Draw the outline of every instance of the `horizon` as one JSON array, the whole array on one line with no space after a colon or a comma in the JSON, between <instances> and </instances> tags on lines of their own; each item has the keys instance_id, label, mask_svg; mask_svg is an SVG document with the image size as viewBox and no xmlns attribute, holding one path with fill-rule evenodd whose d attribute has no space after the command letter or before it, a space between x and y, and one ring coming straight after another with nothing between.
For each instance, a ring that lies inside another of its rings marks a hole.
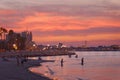
<instances>
[{"instance_id":1,"label":"horizon","mask_svg":"<svg viewBox=\"0 0 120 80\"><path fill-rule=\"evenodd\" d=\"M105 41L87 41L86 47L92 47L105 46L119 45L120 45L119 40L113 40L115 41L111 40L112 41L108 40L110 41L107 40ZM57 45L59 43L64 43L62 44L68 47L72 46L75 47L81 47L85 45L85 41L78 41L76 42L45 42L37 43L37 45Z\"/></svg>"},{"instance_id":2,"label":"horizon","mask_svg":"<svg viewBox=\"0 0 120 80\"><path fill-rule=\"evenodd\" d=\"M37 1L31 0L27 0L23 1L15 0L10 1L8 0L1 0L0 3L0 26L5 28L9 30L11 29L15 31L16 32L21 32L25 30L32 31L33 35L33 41L34 41L38 44L56 44L60 42L61 43L71 46L80 46L84 45L84 41L88 41L88 46L108 45L117 44L115 45L120 45L120 1L116 0L95 0L97 1L90 0L86 0L82 1L78 0L62 0L64 1L58 0L50 0L52 1L46 0L40 0L42 1L36 0Z\"/></svg>"}]
</instances>

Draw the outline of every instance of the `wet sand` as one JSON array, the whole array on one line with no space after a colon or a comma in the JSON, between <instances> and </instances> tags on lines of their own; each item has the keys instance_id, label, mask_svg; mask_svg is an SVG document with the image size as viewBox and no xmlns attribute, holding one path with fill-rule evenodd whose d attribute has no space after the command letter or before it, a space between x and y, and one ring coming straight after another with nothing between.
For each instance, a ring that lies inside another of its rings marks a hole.
<instances>
[{"instance_id":1,"label":"wet sand","mask_svg":"<svg viewBox=\"0 0 120 80\"><path fill-rule=\"evenodd\" d=\"M0 57L0 80L50 80L50 79L44 76L36 74L33 73L28 70L29 67L38 66L40 66L40 62L43 62L39 60L30 60L22 65L19 65L18 67L17 62L15 58L11 59L11 58L7 60L9 61L3 61L2 57L1 59Z\"/></svg>"}]
</instances>

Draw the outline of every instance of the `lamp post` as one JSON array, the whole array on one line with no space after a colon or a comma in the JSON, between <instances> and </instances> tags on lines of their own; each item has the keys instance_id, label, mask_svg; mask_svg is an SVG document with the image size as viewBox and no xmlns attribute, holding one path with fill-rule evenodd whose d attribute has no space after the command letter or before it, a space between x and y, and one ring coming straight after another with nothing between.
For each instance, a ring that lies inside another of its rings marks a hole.
<instances>
[{"instance_id":1,"label":"lamp post","mask_svg":"<svg viewBox=\"0 0 120 80\"><path fill-rule=\"evenodd\" d=\"M13 47L16 51L18 48L16 44L13 44Z\"/></svg>"}]
</instances>

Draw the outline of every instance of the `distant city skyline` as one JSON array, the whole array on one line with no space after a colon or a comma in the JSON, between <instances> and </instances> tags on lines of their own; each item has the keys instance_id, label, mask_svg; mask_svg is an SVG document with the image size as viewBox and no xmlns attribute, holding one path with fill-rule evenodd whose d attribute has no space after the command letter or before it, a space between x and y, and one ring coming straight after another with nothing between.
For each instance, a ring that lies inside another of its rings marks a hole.
<instances>
[{"instance_id":1,"label":"distant city skyline","mask_svg":"<svg viewBox=\"0 0 120 80\"><path fill-rule=\"evenodd\" d=\"M33 39L36 43L40 44L55 43L63 42L61 43L69 43L69 45L81 45L85 42L83 41L89 41L88 45L99 45L97 44L106 45L116 44L120 45L120 1L118 0L83 0L85 1L77 0L28 0L22 1L18 0L0 0L0 27L3 27L8 29L8 30L12 29L16 32L21 32L27 30L32 31L33 35Z\"/></svg>"}]
</instances>

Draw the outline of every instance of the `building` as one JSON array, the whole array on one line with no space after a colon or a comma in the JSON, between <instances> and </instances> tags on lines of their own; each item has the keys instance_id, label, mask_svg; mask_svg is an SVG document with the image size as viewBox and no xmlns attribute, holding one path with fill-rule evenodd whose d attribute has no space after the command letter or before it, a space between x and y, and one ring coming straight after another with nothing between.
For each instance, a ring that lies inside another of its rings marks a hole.
<instances>
[{"instance_id":1,"label":"building","mask_svg":"<svg viewBox=\"0 0 120 80\"><path fill-rule=\"evenodd\" d=\"M36 46L35 42L32 41L32 32L26 31L25 31L21 33L21 36L26 39L25 44L26 51L27 50L33 50Z\"/></svg>"},{"instance_id":2,"label":"building","mask_svg":"<svg viewBox=\"0 0 120 80\"><path fill-rule=\"evenodd\" d=\"M7 44L8 46L8 50L15 50L13 49L18 50L24 50L32 48L30 47L33 46L34 43L32 41L32 32L26 31L20 33L16 33L11 30L11 31L8 32L10 33L6 35L6 40L8 44Z\"/></svg>"},{"instance_id":3,"label":"building","mask_svg":"<svg viewBox=\"0 0 120 80\"><path fill-rule=\"evenodd\" d=\"M63 44L64 43L59 43L58 46L58 48L62 48Z\"/></svg>"},{"instance_id":4,"label":"building","mask_svg":"<svg viewBox=\"0 0 120 80\"><path fill-rule=\"evenodd\" d=\"M21 36L25 38L26 38L26 42L28 42L32 41L32 33L33 32L25 31L21 33Z\"/></svg>"},{"instance_id":5,"label":"building","mask_svg":"<svg viewBox=\"0 0 120 80\"><path fill-rule=\"evenodd\" d=\"M6 41L4 40L0 40L0 52L2 52L6 50Z\"/></svg>"}]
</instances>

